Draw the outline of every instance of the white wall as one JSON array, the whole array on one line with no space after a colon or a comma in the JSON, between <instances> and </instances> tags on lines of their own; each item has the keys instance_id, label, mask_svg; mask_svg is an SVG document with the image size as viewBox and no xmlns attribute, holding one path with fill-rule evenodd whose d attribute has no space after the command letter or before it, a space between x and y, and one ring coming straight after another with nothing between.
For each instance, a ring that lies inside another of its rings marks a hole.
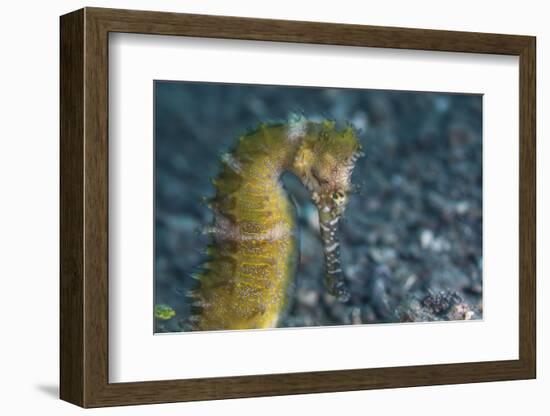
<instances>
[{"instance_id":1,"label":"white wall","mask_svg":"<svg viewBox=\"0 0 550 416\"><path fill-rule=\"evenodd\" d=\"M4 414L77 414L84 411L57 399L58 371L58 39L58 16L82 6L96 6L338 22L537 35L538 39L538 201L539 223L538 232L539 380L297 396L134 407L87 411L88 414L179 414L272 414L308 412L325 415L342 413L432 415L496 414L500 416L520 414L543 415L550 411L550 362L544 355L550 331L541 332L549 311L542 303L550 300L550 286L543 281L549 263L543 257L543 246L550 237L549 223L541 221L542 212L549 209L550 200L543 191L543 183L549 179L550 145L544 142L542 128L545 102L550 99L550 87L544 73L550 70L545 64L550 52L550 29L543 1L478 1L462 0L458 2L408 0L367 2L348 0L307 2L294 0L260 1L231 0L155 1L150 0L88 1L53 0L32 2L21 0L17 2L4 2L0 18L1 41L0 115L0 188L2 192L0 223L0 315L3 331L0 344L0 408Z\"/></svg>"}]
</instances>

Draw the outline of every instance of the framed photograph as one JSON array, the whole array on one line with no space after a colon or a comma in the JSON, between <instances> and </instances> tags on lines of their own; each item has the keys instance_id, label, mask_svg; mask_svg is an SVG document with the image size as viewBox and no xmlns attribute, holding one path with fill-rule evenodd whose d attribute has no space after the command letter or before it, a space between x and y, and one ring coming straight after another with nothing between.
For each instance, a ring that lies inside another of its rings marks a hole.
<instances>
[{"instance_id":1,"label":"framed photograph","mask_svg":"<svg viewBox=\"0 0 550 416\"><path fill-rule=\"evenodd\" d=\"M60 398L83 407L92 407L525 379L536 377L535 288L535 37L91 8L61 16L61 352Z\"/></svg>"}]
</instances>

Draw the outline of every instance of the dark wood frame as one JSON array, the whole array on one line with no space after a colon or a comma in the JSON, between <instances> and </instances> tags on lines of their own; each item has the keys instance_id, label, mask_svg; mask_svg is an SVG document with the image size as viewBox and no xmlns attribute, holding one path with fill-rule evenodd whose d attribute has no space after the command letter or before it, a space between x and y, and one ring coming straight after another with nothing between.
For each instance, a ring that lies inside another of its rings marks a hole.
<instances>
[{"instance_id":1,"label":"dark wood frame","mask_svg":"<svg viewBox=\"0 0 550 416\"><path fill-rule=\"evenodd\" d=\"M536 46L535 37L523 36L398 28L153 12L86 8L61 16L61 88L60 95L61 117L61 159L60 326L60 395L63 400L85 407L92 407L260 396L345 391L369 389L536 378L535 274L536 222L535 166ZM118 32L341 45L511 55L520 56L520 140L518 144L520 155L520 183L519 356L517 360L283 374L125 383L108 383L108 36L109 32Z\"/></svg>"}]
</instances>

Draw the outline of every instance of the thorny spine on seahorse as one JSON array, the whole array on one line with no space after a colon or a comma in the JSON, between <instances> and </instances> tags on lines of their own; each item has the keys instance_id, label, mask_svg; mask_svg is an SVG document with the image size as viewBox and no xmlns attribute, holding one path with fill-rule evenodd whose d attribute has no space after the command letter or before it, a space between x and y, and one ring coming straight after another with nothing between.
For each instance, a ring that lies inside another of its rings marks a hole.
<instances>
[{"instance_id":1,"label":"thorny spine on seahorse","mask_svg":"<svg viewBox=\"0 0 550 416\"><path fill-rule=\"evenodd\" d=\"M297 176L309 191L319 211L319 226L324 249L326 275L325 282L329 292L343 301L347 301L349 297L340 263L338 223L347 203L352 188L350 178L357 159L362 153L355 129L350 126L338 131L333 121L313 122L301 117L295 117L285 124L261 124L258 129L240 138L234 150L222 156L222 171L213 182L217 194L208 202L214 214L214 223L204 230L212 235L212 242L207 250L210 258L196 276L199 286L190 293L192 314L189 321L195 330L264 328L274 326L286 302L286 290L295 273L297 248L293 207L280 181L280 176L285 172L290 172Z\"/></svg>"}]
</instances>

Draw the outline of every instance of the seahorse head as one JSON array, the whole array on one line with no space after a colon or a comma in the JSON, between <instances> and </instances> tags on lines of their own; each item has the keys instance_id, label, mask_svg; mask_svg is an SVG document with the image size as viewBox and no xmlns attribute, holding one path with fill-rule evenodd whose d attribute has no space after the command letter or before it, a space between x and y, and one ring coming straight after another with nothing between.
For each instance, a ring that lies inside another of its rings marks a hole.
<instances>
[{"instance_id":1,"label":"seahorse head","mask_svg":"<svg viewBox=\"0 0 550 416\"><path fill-rule=\"evenodd\" d=\"M310 192L312 199L318 208L320 231L323 243L326 275L325 282L330 293L345 301L349 298L340 261L338 223L347 205L352 188L351 176L357 160L362 154L356 130L351 126L341 129L337 129L335 123L331 121L325 121L321 123L309 123L304 139L295 157L293 170Z\"/></svg>"}]
</instances>

